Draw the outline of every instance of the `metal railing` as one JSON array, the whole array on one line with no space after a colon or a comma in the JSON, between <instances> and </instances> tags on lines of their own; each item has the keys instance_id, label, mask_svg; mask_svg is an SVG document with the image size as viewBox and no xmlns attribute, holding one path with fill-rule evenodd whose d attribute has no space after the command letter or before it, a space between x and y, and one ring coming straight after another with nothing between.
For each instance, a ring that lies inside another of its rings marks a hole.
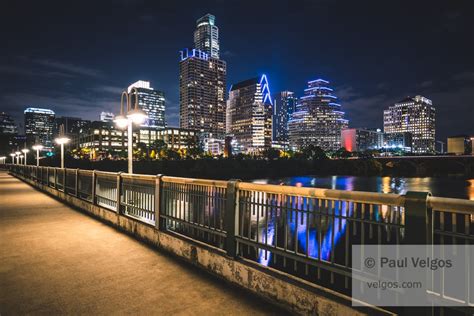
<instances>
[{"instance_id":1,"label":"metal railing","mask_svg":"<svg viewBox=\"0 0 474 316\"><path fill-rule=\"evenodd\" d=\"M119 187L117 184L117 178L119 175L110 172L94 171L94 179L93 188L95 188L93 197L96 204L105 208L113 210L118 210L117 204L118 194L117 194Z\"/></svg>"},{"instance_id":2,"label":"metal railing","mask_svg":"<svg viewBox=\"0 0 474 316\"><path fill-rule=\"evenodd\" d=\"M242 257L344 293L350 293L352 245L393 244L474 244L474 201L435 197L426 192L408 192L404 195L335 190L261 184L241 182L237 180L221 181L181 178L158 175L154 176L44 167L4 165L14 174L57 189L66 193L153 226L160 231L183 236L208 244L233 257Z\"/></svg>"},{"instance_id":3,"label":"metal railing","mask_svg":"<svg viewBox=\"0 0 474 316\"><path fill-rule=\"evenodd\" d=\"M120 188L120 212L124 214L135 218L148 224L155 225L155 176L137 175L124 174L117 176L118 185Z\"/></svg>"}]
</instances>

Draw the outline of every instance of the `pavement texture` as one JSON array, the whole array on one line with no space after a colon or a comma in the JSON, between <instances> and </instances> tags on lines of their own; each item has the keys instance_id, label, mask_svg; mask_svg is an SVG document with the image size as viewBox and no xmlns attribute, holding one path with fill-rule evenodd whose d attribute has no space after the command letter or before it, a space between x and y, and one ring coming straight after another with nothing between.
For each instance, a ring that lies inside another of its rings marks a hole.
<instances>
[{"instance_id":1,"label":"pavement texture","mask_svg":"<svg viewBox=\"0 0 474 316\"><path fill-rule=\"evenodd\" d=\"M25 314L122 314L201 315L280 315L286 312L242 290L221 281L185 263L151 248L108 226L57 201L4 172L0 172L0 315Z\"/></svg>"}]
</instances>

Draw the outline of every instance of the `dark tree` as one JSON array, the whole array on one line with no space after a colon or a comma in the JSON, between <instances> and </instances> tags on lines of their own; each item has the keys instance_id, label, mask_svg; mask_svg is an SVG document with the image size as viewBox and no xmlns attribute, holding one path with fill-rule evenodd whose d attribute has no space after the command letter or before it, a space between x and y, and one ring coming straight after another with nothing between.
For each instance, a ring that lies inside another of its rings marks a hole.
<instances>
[{"instance_id":1,"label":"dark tree","mask_svg":"<svg viewBox=\"0 0 474 316\"><path fill-rule=\"evenodd\" d=\"M305 147L304 147L301 152L303 158L308 159L314 160L323 159L327 159L328 157L326 153L323 149L318 146L313 145L309 145Z\"/></svg>"}]
</instances>

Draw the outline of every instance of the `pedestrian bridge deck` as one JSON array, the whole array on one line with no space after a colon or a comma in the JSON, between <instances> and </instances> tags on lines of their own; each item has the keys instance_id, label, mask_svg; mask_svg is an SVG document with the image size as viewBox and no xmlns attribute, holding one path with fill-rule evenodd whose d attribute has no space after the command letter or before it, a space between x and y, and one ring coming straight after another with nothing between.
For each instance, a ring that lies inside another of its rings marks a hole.
<instances>
[{"instance_id":1,"label":"pedestrian bridge deck","mask_svg":"<svg viewBox=\"0 0 474 316\"><path fill-rule=\"evenodd\" d=\"M194 314L198 315L219 314L234 315L280 314L284 312L262 300L212 277L189 265L159 252L112 228L57 201L4 172L0 173L0 314L111 314Z\"/></svg>"}]
</instances>

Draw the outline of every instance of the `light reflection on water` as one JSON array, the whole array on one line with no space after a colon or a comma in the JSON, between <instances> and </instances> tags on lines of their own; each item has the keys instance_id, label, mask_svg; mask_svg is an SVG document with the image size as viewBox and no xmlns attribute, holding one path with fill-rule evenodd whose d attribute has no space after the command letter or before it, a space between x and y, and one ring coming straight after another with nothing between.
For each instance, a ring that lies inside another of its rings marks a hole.
<instances>
[{"instance_id":1,"label":"light reflection on water","mask_svg":"<svg viewBox=\"0 0 474 316\"><path fill-rule=\"evenodd\" d=\"M429 191L435 196L467 199L474 200L474 179L469 179L457 177L434 177L414 178L392 177L369 177L347 176L328 176L324 177L304 176L275 179L261 179L252 181L258 183L278 184L291 185L298 185L306 187L313 187L333 189L388 193L404 194L408 191Z\"/></svg>"},{"instance_id":2,"label":"light reflection on water","mask_svg":"<svg viewBox=\"0 0 474 316\"><path fill-rule=\"evenodd\" d=\"M365 177L343 176L317 177L309 176L301 176L288 178L270 180L266 179L253 181L257 183L281 184L298 186L326 188L332 189L404 194L408 191L430 191L433 195L438 196L469 199L474 200L474 179L450 178L410 178L388 177ZM290 236L296 235L298 247L310 257L319 258L323 260L329 260L332 253L331 242L334 237L334 248L338 245L339 240L344 236L347 224L345 219L335 217L332 222L321 234L321 241L318 240L318 233L315 227L308 227L308 214L300 214L298 219L292 212L287 212L287 220ZM256 228L260 231L260 242L274 245L275 231L278 216L276 212L268 221L268 229L261 227ZM333 210L335 215L351 216L353 211L353 204L346 205L345 201ZM382 206L380 213L375 211L375 220L387 222L392 220L387 207ZM271 254L265 250L260 249L258 253L258 262L267 266L271 263ZM292 208L301 210L306 208L305 202L301 197L293 201Z\"/></svg>"}]
</instances>

